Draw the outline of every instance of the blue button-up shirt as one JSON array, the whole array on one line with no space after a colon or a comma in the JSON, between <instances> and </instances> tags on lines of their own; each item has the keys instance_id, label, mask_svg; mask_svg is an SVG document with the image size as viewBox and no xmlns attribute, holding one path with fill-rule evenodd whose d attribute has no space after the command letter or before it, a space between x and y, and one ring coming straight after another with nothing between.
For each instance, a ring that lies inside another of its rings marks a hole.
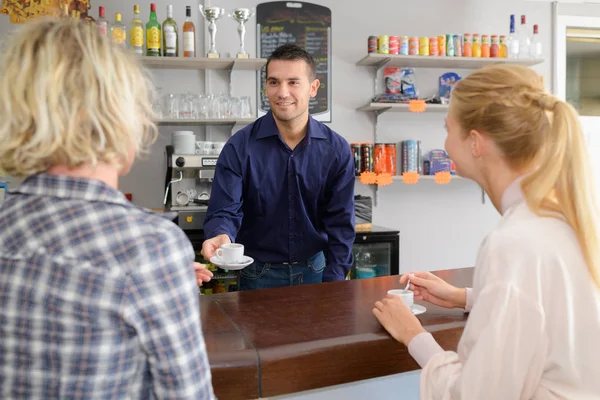
<instances>
[{"instance_id":1,"label":"blue button-up shirt","mask_svg":"<svg viewBox=\"0 0 600 400\"><path fill-rule=\"evenodd\" d=\"M354 220L354 165L350 146L346 140L323 124L310 117L306 137L292 150L283 142L271 112L236 133L227 143L218 159L208 210L204 226L206 239L225 233L234 241L244 244L246 254L261 262L280 263L303 263L320 251L325 251L328 263L323 276L323 281L344 280L352 264L352 245L355 239Z\"/></svg>"}]
</instances>

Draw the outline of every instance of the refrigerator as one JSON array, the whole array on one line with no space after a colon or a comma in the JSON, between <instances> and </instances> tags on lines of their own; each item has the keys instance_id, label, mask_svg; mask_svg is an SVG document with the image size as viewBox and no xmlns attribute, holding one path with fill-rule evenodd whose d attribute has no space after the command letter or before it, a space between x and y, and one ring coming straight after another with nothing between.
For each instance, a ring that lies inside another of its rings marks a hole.
<instances>
[{"instance_id":1,"label":"refrigerator","mask_svg":"<svg viewBox=\"0 0 600 400\"><path fill-rule=\"evenodd\" d=\"M357 227L356 237L353 247L353 254L354 262L348 277L350 279L362 279L393 275L399 275L399 231L374 225L371 228L363 230Z\"/></svg>"}]
</instances>

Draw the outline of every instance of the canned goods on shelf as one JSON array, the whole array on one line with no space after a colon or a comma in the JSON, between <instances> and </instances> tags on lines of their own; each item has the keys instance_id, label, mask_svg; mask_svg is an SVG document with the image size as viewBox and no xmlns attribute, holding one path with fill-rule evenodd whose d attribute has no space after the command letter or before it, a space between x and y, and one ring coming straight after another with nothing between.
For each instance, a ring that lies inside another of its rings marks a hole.
<instances>
[{"instance_id":1,"label":"canned goods on shelf","mask_svg":"<svg viewBox=\"0 0 600 400\"><path fill-rule=\"evenodd\" d=\"M419 38L417 37L410 37L409 40L409 55L419 55Z\"/></svg>"},{"instance_id":2,"label":"canned goods on shelf","mask_svg":"<svg viewBox=\"0 0 600 400\"><path fill-rule=\"evenodd\" d=\"M461 57L463 52L462 51L462 35L454 35L454 52L456 57Z\"/></svg>"},{"instance_id":3,"label":"canned goods on shelf","mask_svg":"<svg viewBox=\"0 0 600 400\"><path fill-rule=\"evenodd\" d=\"M419 40L419 55L426 56L430 55L429 54L429 38L425 37L420 37Z\"/></svg>"},{"instance_id":4,"label":"canned goods on shelf","mask_svg":"<svg viewBox=\"0 0 600 400\"><path fill-rule=\"evenodd\" d=\"M378 37L373 35L372 35L368 37L368 53L377 53L378 49Z\"/></svg>"},{"instance_id":5,"label":"canned goods on shelf","mask_svg":"<svg viewBox=\"0 0 600 400\"><path fill-rule=\"evenodd\" d=\"M389 54L398 54L399 52L399 40L398 36L390 36L389 39Z\"/></svg>"},{"instance_id":6,"label":"canned goods on shelf","mask_svg":"<svg viewBox=\"0 0 600 400\"><path fill-rule=\"evenodd\" d=\"M362 164L361 159L361 143L351 143L351 148L353 156L354 162L354 164L355 176L359 176L361 173Z\"/></svg>"},{"instance_id":7,"label":"canned goods on shelf","mask_svg":"<svg viewBox=\"0 0 600 400\"><path fill-rule=\"evenodd\" d=\"M401 36L399 39L399 54L404 55L409 55L409 40L408 36Z\"/></svg>"},{"instance_id":8,"label":"canned goods on shelf","mask_svg":"<svg viewBox=\"0 0 600 400\"><path fill-rule=\"evenodd\" d=\"M438 39L437 37L433 37L429 39L429 55L434 56L438 56L439 52L438 43Z\"/></svg>"},{"instance_id":9,"label":"canned goods on shelf","mask_svg":"<svg viewBox=\"0 0 600 400\"><path fill-rule=\"evenodd\" d=\"M373 143L361 143L361 172L373 172Z\"/></svg>"},{"instance_id":10,"label":"canned goods on shelf","mask_svg":"<svg viewBox=\"0 0 600 400\"><path fill-rule=\"evenodd\" d=\"M446 34L446 56L453 57L455 56L454 35L450 34Z\"/></svg>"},{"instance_id":11,"label":"canned goods on shelf","mask_svg":"<svg viewBox=\"0 0 600 400\"><path fill-rule=\"evenodd\" d=\"M441 56L446 56L446 36L442 35L440 36L438 36L438 55Z\"/></svg>"},{"instance_id":12,"label":"canned goods on shelf","mask_svg":"<svg viewBox=\"0 0 600 400\"><path fill-rule=\"evenodd\" d=\"M387 35L383 35L378 37L378 53L383 54L389 54L389 38Z\"/></svg>"}]
</instances>

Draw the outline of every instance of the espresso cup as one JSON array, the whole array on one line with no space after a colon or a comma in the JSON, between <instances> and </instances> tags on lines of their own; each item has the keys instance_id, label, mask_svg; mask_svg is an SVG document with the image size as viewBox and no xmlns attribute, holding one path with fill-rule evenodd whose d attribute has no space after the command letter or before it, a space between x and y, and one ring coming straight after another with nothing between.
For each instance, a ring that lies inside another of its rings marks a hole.
<instances>
[{"instance_id":1,"label":"espresso cup","mask_svg":"<svg viewBox=\"0 0 600 400\"><path fill-rule=\"evenodd\" d=\"M410 290L396 289L392 289L394 290L388 290L388 294L401 297L406 304L411 308L414 303L414 292Z\"/></svg>"},{"instance_id":2,"label":"espresso cup","mask_svg":"<svg viewBox=\"0 0 600 400\"><path fill-rule=\"evenodd\" d=\"M216 255L224 261L225 263L230 264L240 263L243 261L244 251L244 245L236 243L232 243L230 244L224 244L216 251Z\"/></svg>"}]
</instances>

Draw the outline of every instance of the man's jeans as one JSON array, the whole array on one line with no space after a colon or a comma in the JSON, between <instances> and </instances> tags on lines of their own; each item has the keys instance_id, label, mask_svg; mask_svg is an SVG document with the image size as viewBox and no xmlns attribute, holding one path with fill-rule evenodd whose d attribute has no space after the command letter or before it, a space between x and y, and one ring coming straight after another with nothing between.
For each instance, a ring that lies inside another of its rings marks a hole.
<instances>
[{"instance_id":1,"label":"man's jeans","mask_svg":"<svg viewBox=\"0 0 600 400\"><path fill-rule=\"evenodd\" d=\"M323 252L319 252L308 260L306 263L282 264L264 263L256 261L242 270L240 276L240 281L239 290L249 290L290 286L302 284L322 283L323 272L326 265L325 257Z\"/></svg>"}]
</instances>

